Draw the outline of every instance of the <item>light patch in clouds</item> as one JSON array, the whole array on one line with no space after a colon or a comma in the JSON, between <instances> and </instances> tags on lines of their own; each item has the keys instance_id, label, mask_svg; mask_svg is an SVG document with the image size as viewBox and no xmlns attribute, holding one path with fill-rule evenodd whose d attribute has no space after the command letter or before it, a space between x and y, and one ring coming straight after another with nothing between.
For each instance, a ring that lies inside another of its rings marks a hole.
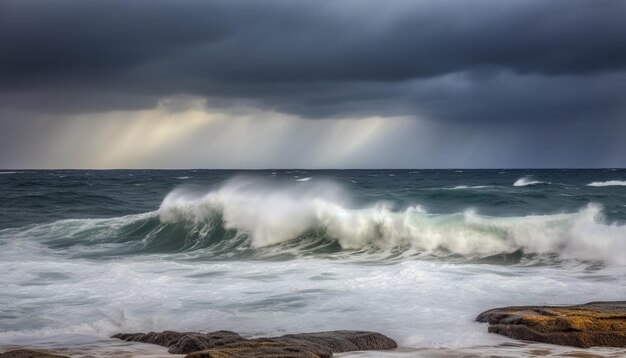
<instances>
[{"instance_id":1,"label":"light patch in clouds","mask_svg":"<svg viewBox=\"0 0 626 358\"><path fill-rule=\"evenodd\" d=\"M35 113L0 111L0 141L0 168L11 169L34 168L214 168L237 169L293 168L450 168L559 167L615 167L624 165L622 134L626 123L618 122L603 126L586 121L574 121L558 124L540 121L520 122L444 122L414 117L393 117L369 116L313 120L243 104L233 105L227 109L209 106L203 97L176 96L161 99L153 109L117 111L68 115L39 115ZM599 161L597 153L606 153ZM542 158L541 165L537 165L537 157Z\"/></svg>"},{"instance_id":2,"label":"light patch in clouds","mask_svg":"<svg viewBox=\"0 0 626 358\"><path fill-rule=\"evenodd\" d=\"M318 120L304 120L295 116L255 109L240 108L227 112L214 111L206 107L203 99L192 97L174 97L161 100L155 109L83 114L60 118L39 119L39 128L44 127L47 134L37 139L37 151L23 151L14 146L12 158L5 158L7 162L24 163L24 167L70 168L245 168L298 167L307 162L307 167L322 168L346 167L348 163L361 162L385 146L391 152L393 140L408 130L413 132L419 122L412 118L385 118L379 117Z\"/></svg>"}]
</instances>

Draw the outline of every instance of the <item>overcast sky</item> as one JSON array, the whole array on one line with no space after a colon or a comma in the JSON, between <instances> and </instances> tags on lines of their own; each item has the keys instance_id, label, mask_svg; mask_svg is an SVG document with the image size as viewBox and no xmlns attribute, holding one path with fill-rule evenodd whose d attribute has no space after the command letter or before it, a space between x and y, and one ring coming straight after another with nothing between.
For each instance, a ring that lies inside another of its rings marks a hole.
<instances>
[{"instance_id":1,"label":"overcast sky","mask_svg":"<svg viewBox=\"0 0 626 358\"><path fill-rule=\"evenodd\" d=\"M359 0L240 1L82 0L70 1L0 0L0 168L356 168L625 167L626 159L626 0L472 0L377 1Z\"/></svg>"}]
</instances>

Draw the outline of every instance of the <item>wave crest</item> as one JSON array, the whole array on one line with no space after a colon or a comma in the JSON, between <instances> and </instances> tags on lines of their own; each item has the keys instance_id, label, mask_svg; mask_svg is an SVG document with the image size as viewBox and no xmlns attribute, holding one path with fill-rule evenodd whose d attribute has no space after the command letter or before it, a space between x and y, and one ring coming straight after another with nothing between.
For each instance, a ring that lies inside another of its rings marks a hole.
<instances>
[{"instance_id":1,"label":"wave crest","mask_svg":"<svg viewBox=\"0 0 626 358\"><path fill-rule=\"evenodd\" d=\"M280 187L248 180L234 180L211 192L200 194L181 189L174 190L163 201L159 213L162 223L174 223L182 221L200 224L220 214L225 229L232 230L248 235L252 246L257 248L281 244L306 236L313 231L322 231L325 238L336 241L343 249L372 249L385 250L401 248L404 252L456 255L472 258L477 258L522 251L526 254L553 255L567 259L596 260L616 264L626 264L626 258L621 254L626 248L626 226L605 224L600 206L591 204L576 213L497 218L478 215L470 211L454 214L430 214L418 205L395 211L388 203L381 202L358 208L350 207L347 193L335 184L327 183L302 186L284 185Z\"/></svg>"}]
</instances>

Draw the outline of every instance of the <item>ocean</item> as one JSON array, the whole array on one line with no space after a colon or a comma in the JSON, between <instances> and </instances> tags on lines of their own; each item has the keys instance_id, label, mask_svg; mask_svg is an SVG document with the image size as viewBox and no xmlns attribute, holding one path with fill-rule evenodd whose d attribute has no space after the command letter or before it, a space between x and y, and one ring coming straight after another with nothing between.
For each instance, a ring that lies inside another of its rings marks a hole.
<instances>
[{"instance_id":1,"label":"ocean","mask_svg":"<svg viewBox=\"0 0 626 358\"><path fill-rule=\"evenodd\" d=\"M487 326L473 321L481 311L501 306L518 305L572 304L600 300L626 299L626 169L571 170L272 170L250 171L208 170L0 170L0 349L21 346L57 349L76 356L168 356L165 348L107 338L117 332L232 330L249 337L340 329L360 329L380 332L394 338L401 348L396 351L338 354L353 357L452 357L596 355L622 358L626 350L609 348L581 349L522 342L487 333Z\"/></svg>"}]
</instances>

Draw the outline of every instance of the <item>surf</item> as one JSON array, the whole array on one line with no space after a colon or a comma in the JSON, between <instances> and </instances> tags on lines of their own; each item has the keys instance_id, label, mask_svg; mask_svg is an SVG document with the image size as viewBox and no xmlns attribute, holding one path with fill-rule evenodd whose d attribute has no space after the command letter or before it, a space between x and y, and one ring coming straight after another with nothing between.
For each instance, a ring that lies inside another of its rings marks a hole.
<instances>
[{"instance_id":1,"label":"surf","mask_svg":"<svg viewBox=\"0 0 626 358\"><path fill-rule=\"evenodd\" d=\"M350 191L338 183L330 181L286 182L275 183L254 178L234 178L211 190L185 187L176 188L166 195L157 210L140 214L100 219L72 219L11 229L0 230L0 240L34 240L50 249L82 257L125 255L194 253L207 258L285 257L336 255L376 255L383 258L393 257L400 259L433 258L468 261L500 255L518 255L529 258L542 258L550 262L557 260L595 261L611 265L625 265L626 259L621 253L626 250L626 226L606 221L601 205L591 203L572 213L499 217L482 215L470 209L452 214L432 214L417 203L403 207L384 201L356 205Z\"/></svg>"}]
</instances>

